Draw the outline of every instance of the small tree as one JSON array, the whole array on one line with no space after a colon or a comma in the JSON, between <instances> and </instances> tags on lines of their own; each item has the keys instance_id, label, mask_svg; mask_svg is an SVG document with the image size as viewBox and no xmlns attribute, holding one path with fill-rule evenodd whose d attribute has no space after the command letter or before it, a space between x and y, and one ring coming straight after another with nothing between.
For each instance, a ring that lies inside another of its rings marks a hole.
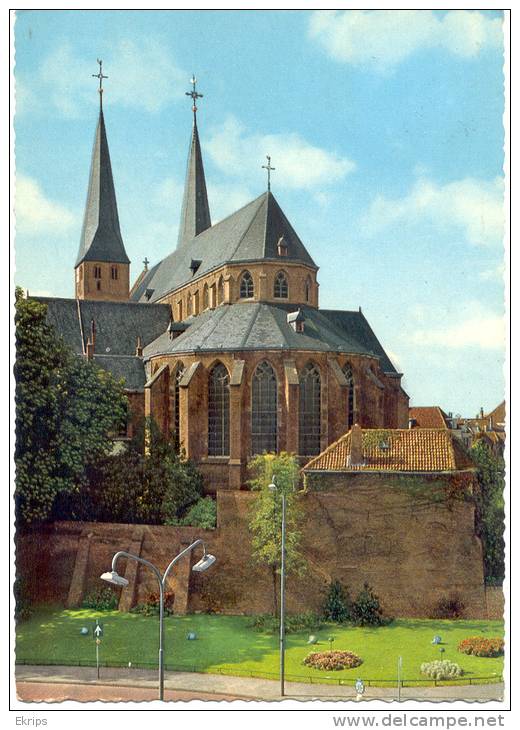
<instances>
[{"instance_id":1,"label":"small tree","mask_svg":"<svg viewBox=\"0 0 520 730\"><path fill-rule=\"evenodd\" d=\"M339 580L333 580L330 584L328 591L323 610L323 614L326 620L342 623L351 620L352 602L348 590L344 588Z\"/></svg>"},{"instance_id":2,"label":"small tree","mask_svg":"<svg viewBox=\"0 0 520 730\"><path fill-rule=\"evenodd\" d=\"M268 454L258 455L251 460L248 466L251 475L250 486L258 495L253 505L250 523L250 528L253 535L252 542L253 560L263 566L267 565L271 569L273 584L273 609L275 616L278 610L278 580L281 564L281 542L282 492L286 496L285 568L287 576L291 573L300 575L306 570L306 562L300 551L302 512L296 491L299 478L299 468L295 457L283 451L280 455ZM269 484L274 481L277 487L276 491L269 490Z\"/></svg>"},{"instance_id":3,"label":"small tree","mask_svg":"<svg viewBox=\"0 0 520 730\"><path fill-rule=\"evenodd\" d=\"M351 614L351 619L355 625L362 626L377 626L382 625L385 621L379 599L367 582L365 582L363 588L359 593L355 601L352 605Z\"/></svg>"},{"instance_id":4,"label":"small tree","mask_svg":"<svg viewBox=\"0 0 520 730\"><path fill-rule=\"evenodd\" d=\"M477 476L479 487L475 495L477 531L482 541L484 557L484 570L486 579L502 580L505 574L504 539L504 521L505 517L504 508L505 467L503 458L495 456L490 448L483 439L479 439L471 448L471 454L478 467Z\"/></svg>"}]
</instances>

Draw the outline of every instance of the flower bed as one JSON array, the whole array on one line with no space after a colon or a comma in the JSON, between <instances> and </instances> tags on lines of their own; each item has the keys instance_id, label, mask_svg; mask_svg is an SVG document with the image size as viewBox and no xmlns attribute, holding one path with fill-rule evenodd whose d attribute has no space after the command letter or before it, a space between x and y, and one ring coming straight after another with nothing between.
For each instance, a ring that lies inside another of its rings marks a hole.
<instances>
[{"instance_id":1,"label":"flower bed","mask_svg":"<svg viewBox=\"0 0 520 730\"><path fill-rule=\"evenodd\" d=\"M504 654L504 640L498 637L493 638L475 637L470 637L461 641L458 646L458 650L463 653L481 657L497 657Z\"/></svg>"},{"instance_id":2,"label":"flower bed","mask_svg":"<svg viewBox=\"0 0 520 730\"><path fill-rule=\"evenodd\" d=\"M332 650L321 652L311 652L303 661L304 665L325 671L335 671L357 667L362 664L362 660L359 656L349 651Z\"/></svg>"},{"instance_id":3,"label":"flower bed","mask_svg":"<svg viewBox=\"0 0 520 730\"><path fill-rule=\"evenodd\" d=\"M464 673L463 669L457 664L448 660L436 660L438 661L429 662L421 664L421 673L433 679L439 680L455 678L463 675Z\"/></svg>"}]
</instances>

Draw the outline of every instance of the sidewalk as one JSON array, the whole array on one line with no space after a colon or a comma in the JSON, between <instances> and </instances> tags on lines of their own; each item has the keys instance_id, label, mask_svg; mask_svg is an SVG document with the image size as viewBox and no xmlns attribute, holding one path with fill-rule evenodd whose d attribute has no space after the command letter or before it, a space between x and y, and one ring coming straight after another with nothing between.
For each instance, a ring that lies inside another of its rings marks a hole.
<instances>
[{"instance_id":1,"label":"sidewalk","mask_svg":"<svg viewBox=\"0 0 520 730\"><path fill-rule=\"evenodd\" d=\"M64 685L86 684L90 686L104 686L152 688L157 688L157 671L139 669L101 668L99 681L94 667L38 666L19 665L16 669L16 682L40 682ZM280 699L278 681L198 673L178 672L165 672L165 689L197 693L202 699L204 694L230 696L238 699L276 701ZM503 701L504 684L498 683L485 685L467 685L440 687L403 687L401 693L401 700L414 700L436 702L463 700L474 702ZM320 699L329 701L336 700L355 700L355 687L286 682L286 698L306 701ZM374 699L392 702L397 700L397 688L367 687L362 701Z\"/></svg>"}]
</instances>

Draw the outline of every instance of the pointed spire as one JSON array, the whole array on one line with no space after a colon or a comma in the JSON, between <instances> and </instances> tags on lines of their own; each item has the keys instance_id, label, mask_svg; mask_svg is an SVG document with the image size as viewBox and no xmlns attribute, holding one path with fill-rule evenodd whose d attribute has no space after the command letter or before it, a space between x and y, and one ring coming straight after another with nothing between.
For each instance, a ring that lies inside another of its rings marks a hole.
<instances>
[{"instance_id":1,"label":"pointed spire","mask_svg":"<svg viewBox=\"0 0 520 730\"><path fill-rule=\"evenodd\" d=\"M178 241L179 247L184 242L193 238L206 229L211 227L211 222L203 164L196 115L197 109L195 101L203 96L196 91L196 79L194 75L191 80L193 90L185 93L193 99L193 126L187 168L183 201L182 205Z\"/></svg>"},{"instance_id":2,"label":"pointed spire","mask_svg":"<svg viewBox=\"0 0 520 730\"><path fill-rule=\"evenodd\" d=\"M102 79L107 77L101 74L101 63L99 75L92 75L100 79L100 109L92 156L87 198L80 244L77 260L75 266L79 266L84 260L130 264L126 253L120 230L116 198L111 166L109 150L101 101L102 97Z\"/></svg>"}]
</instances>

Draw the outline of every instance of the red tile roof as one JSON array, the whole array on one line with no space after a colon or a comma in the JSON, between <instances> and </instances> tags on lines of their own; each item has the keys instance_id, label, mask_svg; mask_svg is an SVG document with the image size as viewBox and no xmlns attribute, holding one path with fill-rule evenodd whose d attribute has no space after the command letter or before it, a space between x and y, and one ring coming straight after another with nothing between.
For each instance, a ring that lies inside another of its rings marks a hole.
<instances>
[{"instance_id":1,"label":"red tile roof","mask_svg":"<svg viewBox=\"0 0 520 730\"><path fill-rule=\"evenodd\" d=\"M434 429L362 429L363 463L350 466L351 430L303 467L305 472L322 471L346 472L359 471L384 471L429 472L455 471L475 468L475 464L459 442L446 428ZM380 448L383 441L389 445L387 450Z\"/></svg>"},{"instance_id":2,"label":"red tile roof","mask_svg":"<svg viewBox=\"0 0 520 730\"><path fill-rule=\"evenodd\" d=\"M409 418L416 421L413 427L426 428L448 428L447 422L448 416L439 406L428 406L424 407L409 407Z\"/></svg>"}]
</instances>

